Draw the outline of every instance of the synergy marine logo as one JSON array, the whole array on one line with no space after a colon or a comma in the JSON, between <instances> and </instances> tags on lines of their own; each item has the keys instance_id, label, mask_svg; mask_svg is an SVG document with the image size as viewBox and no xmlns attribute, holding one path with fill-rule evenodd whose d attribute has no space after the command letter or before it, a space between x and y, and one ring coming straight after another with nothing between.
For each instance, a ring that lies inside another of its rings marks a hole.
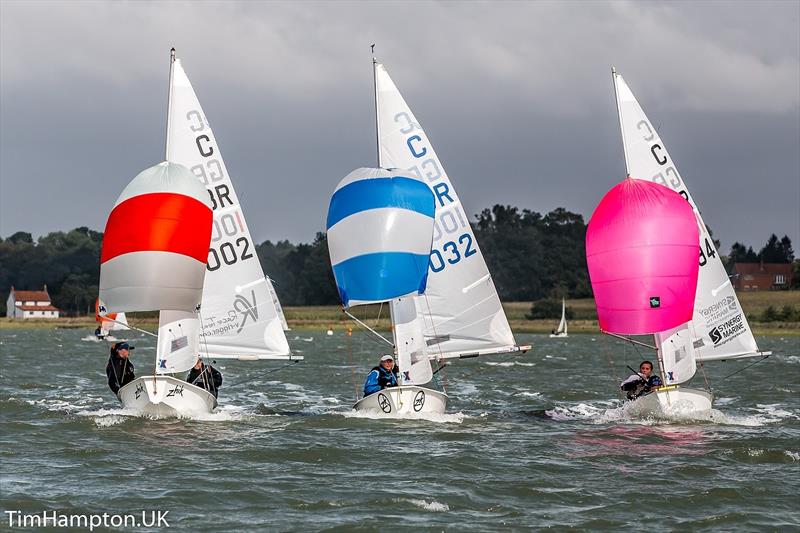
<instances>
[{"instance_id":1,"label":"synergy marine logo","mask_svg":"<svg viewBox=\"0 0 800 533\"><path fill-rule=\"evenodd\" d=\"M737 314L737 315L723 323L718 325L710 330L708 334L715 346L725 343L739 335L745 332L745 325L741 314Z\"/></svg>"}]
</instances>

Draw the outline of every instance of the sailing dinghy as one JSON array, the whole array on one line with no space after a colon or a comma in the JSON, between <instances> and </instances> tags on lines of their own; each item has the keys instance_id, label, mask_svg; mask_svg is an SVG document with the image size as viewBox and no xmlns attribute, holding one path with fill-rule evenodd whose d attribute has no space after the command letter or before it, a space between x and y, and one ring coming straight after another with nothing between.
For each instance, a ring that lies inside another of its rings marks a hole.
<instances>
[{"instance_id":1,"label":"sailing dinghy","mask_svg":"<svg viewBox=\"0 0 800 533\"><path fill-rule=\"evenodd\" d=\"M89 340L97 342L101 341L116 342L119 340L109 332L116 331L130 330L126 317L124 313L113 313L102 316L98 312L99 303L99 299L96 299L95 308L95 315L97 326L94 335L85 337L82 340Z\"/></svg>"},{"instance_id":2,"label":"sailing dinghy","mask_svg":"<svg viewBox=\"0 0 800 533\"><path fill-rule=\"evenodd\" d=\"M189 80L173 48L171 54L166 149L167 161L189 169L212 211L210 243L205 252L202 296L197 309L162 308L159 324L155 374L159 379L180 381L178 392L202 390L204 401L180 404L163 397L124 394L129 385L120 390L120 398L125 407L131 407L160 416L180 415L209 412L217 405L216 397L204 390L170 375L185 372L196 365L197 359L232 359L242 361L273 360L303 360L302 356L292 356L283 330L288 328L270 279L264 275L240 204L213 133Z\"/></svg>"},{"instance_id":3,"label":"sailing dinghy","mask_svg":"<svg viewBox=\"0 0 800 533\"><path fill-rule=\"evenodd\" d=\"M416 312L408 313L413 307L413 295L424 293L429 275L428 268L435 213L433 193L425 183L413 177L382 169L361 168L352 172L339 183L331 199L327 219L329 253L336 283L344 309L367 304L392 302L391 313L398 371L399 386L384 389L366 396L353 406L357 411L368 410L389 415L416 413L444 413L447 401L447 394L422 386L432 380L433 373Z\"/></svg>"},{"instance_id":4,"label":"sailing dinghy","mask_svg":"<svg viewBox=\"0 0 800 533\"><path fill-rule=\"evenodd\" d=\"M554 332L549 335L550 338L564 338L568 337L567 325L565 307L565 300L566 299L562 298L562 312L560 321L557 327Z\"/></svg>"},{"instance_id":5,"label":"sailing dinghy","mask_svg":"<svg viewBox=\"0 0 800 533\"><path fill-rule=\"evenodd\" d=\"M108 218L102 242L98 312L102 316L116 312L152 311L175 312L192 318L199 308L202 296L205 262L211 237L212 211L206 190L186 167L165 161L140 173L123 190ZM156 417L177 413L206 413L216 406L216 398L207 391L177 378L159 372L162 339L159 339L159 348L153 375L136 378L119 390L118 397L124 406ZM172 356L194 364L196 343L189 342L193 337L183 335L173 338L167 351Z\"/></svg>"},{"instance_id":6,"label":"sailing dinghy","mask_svg":"<svg viewBox=\"0 0 800 533\"><path fill-rule=\"evenodd\" d=\"M414 393L412 404L403 398L403 387L409 384L420 387L430 381L434 374L428 361L436 361L437 373L451 360L469 358L485 355L523 353L531 347L516 344L493 282L462 204L429 139L383 65L373 58L378 160L378 166L390 173L413 177L428 187L434 194L433 234L428 253L425 290L390 299L389 303L395 351L400 369L401 390L385 389L359 401L353 408L360 410L368 409L392 415L399 409L403 412L443 412L447 402L446 393L425 389L425 394ZM381 404L377 402L382 392L385 398Z\"/></svg>"},{"instance_id":7,"label":"sailing dinghy","mask_svg":"<svg viewBox=\"0 0 800 533\"><path fill-rule=\"evenodd\" d=\"M663 142L622 76L612 69L612 74L627 173L629 177L666 186L681 195L692 208L698 229L699 259L699 271L692 315L684 322L664 331L655 333L655 348L666 388L676 387L670 391L688 391L679 385L688 382L696 373L698 363L768 356L772 353L760 351L713 241L696 205ZM664 408L675 407L677 397L684 410L703 410L711 407L712 396L704 391L694 395L672 393L659 395L648 402L659 400Z\"/></svg>"},{"instance_id":8,"label":"sailing dinghy","mask_svg":"<svg viewBox=\"0 0 800 533\"><path fill-rule=\"evenodd\" d=\"M692 315L698 275L697 253L699 233L693 211L680 195L660 184L627 178L605 195L591 217L586 234L586 255L601 331L615 336L634 335L659 335L686 322ZM668 385L635 400L637 409L647 412L660 412L663 405L688 404L694 409L711 409L711 396L707 392L672 385Z\"/></svg>"}]
</instances>

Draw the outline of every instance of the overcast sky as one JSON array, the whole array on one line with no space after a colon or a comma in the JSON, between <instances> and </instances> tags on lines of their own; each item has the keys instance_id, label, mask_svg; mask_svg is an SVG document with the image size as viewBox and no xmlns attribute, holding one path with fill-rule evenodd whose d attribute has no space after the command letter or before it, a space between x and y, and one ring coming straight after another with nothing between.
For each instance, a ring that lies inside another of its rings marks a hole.
<instances>
[{"instance_id":1,"label":"overcast sky","mask_svg":"<svg viewBox=\"0 0 800 533\"><path fill-rule=\"evenodd\" d=\"M212 125L256 242L267 240L309 241L323 228L329 197L337 182L353 168L375 165L371 42L433 143L469 214L500 202L545 213L559 206L589 216L602 195L625 175L610 73L612 64L622 73L662 137L704 217L727 253L735 239L759 249L771 233L788 234L800 256L800 1L759 2L291 2L24 2L1 0L0 5L0 236L23 230L37 235L84 225L101 231L119 192L135 174L163 159L169 48L175 46Z\"/></svg>"}]
</instances>

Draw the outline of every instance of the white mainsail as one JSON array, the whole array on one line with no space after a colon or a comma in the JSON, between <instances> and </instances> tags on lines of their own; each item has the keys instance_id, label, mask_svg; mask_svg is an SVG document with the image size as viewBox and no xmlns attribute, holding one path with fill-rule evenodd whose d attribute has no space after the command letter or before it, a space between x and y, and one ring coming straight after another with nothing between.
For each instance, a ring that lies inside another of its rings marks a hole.
<instances>
[{"instance_id":1,"label":"white mainsail","mask_svg":"<svg viewBox=\"0 0 800 533\"><path fill-rule=\"evenodd\" d=\"M290 351L283 325L262 269L239 202L213 133L187 76L179 60L175 58L172 68L167 136L167 159L188 167L208 189L213 209L213 226L211 247L209 253L200 314L202 325L200 352L206 357L246 359L287 359Z\"/></svg>"},{"instance_id":2,"label":"white mainsail","mask_svg":"<svg viewBox=\"0 0 800 533\"><path fill-rule=\"evenodd\" d=\"M612 70L627 169L629 175L634 178L651 181L671 188L686 198L695 212L700 234L700 269L695 300L694 315L692 321L674 330L660 334L657 338L661 352L665 355L665 361L674 358L665 354L686 348L688 353L679 359L680 368L664 367L668 383L684 382L694 374L694 360L705 361L761 356L746 318L701 215L664 144L621 75ZM669 380L669 372L673 372L674 380ZM690 336L691 342L685 340Z\"/></svg>"},{"instance_id":3,"label":"white mainsail","mask_svg":"<svg viewBox=\"0 0 800 533\"><path fill-rule=\"evenodd\" d=\"M518 349L487 267L458 196L428 138L382 64L374 61L379 153L379 165L384 168L406 169L429 185L436 197L436 210L433 242L427 288L424 295L413 297L420 324L416 326L424 331L425 349L430 358L448 358L491 353L512 352ZM396 308L407 304L393 304L394 315L407 317Z\"/></svg>"}]
</instances>

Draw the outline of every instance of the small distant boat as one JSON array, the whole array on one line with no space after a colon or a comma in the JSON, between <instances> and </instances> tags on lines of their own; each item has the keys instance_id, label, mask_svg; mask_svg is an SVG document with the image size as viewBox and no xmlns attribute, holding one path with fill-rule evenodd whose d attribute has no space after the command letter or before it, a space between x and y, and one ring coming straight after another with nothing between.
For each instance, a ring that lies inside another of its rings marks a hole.
<instances>
[{"instance_id":1,"label":"small distant boat","mask_svg":"<svg viewBox=\"0 0 800 533\"><path fill-rule=\"evenodd\" d=\"M568 337L567 325L565 309L565 300L566 299L562 298L562 312L560 321L557 327L554 332L549 335L550 338L564 338Z\"/></svg>"},{"instance_id":2,"label":"small distant boat","mask_svg":"<svg viewBox=\"0 0 800 533\"><path fill-rule=\"evenodd\" d=\"M119 340L110 334L111 331L121 331L130 329L124 312L116 313L110 313L101 317L98 311L99 305L99 299L96 299L96 303L95 307L96 315L95 315L98 326L94 333L97 340L104 340L110 342L116 342Z\"/></svg>"}]
</instances>

